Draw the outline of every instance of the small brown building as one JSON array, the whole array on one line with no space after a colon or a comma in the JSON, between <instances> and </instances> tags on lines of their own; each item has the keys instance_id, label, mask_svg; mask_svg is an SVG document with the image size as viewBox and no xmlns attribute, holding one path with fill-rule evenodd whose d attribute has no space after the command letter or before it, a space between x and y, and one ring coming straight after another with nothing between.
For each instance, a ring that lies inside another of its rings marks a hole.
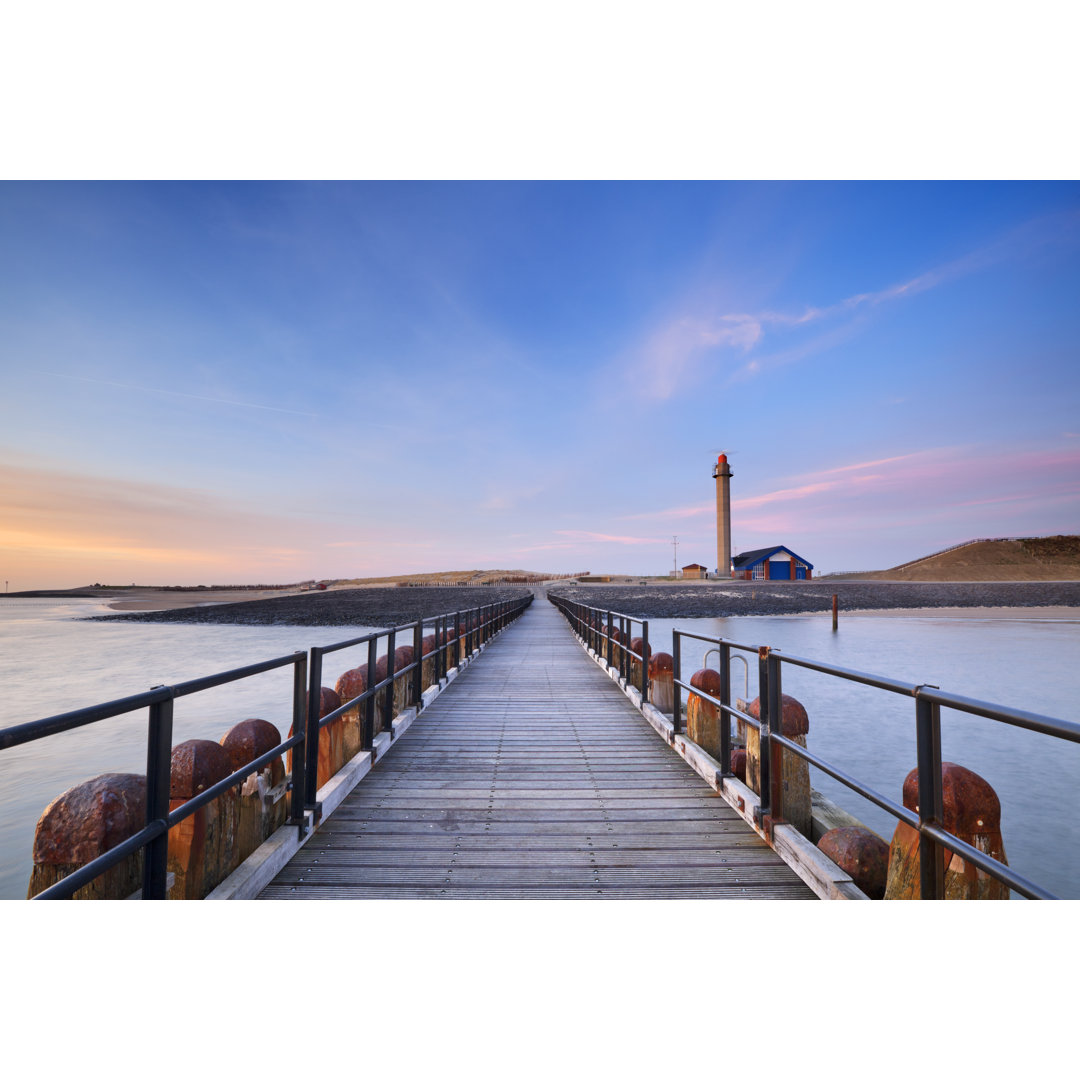
<instances>
[{"instance_id":1,"label":"small brown building","mask_svg":"<svg viewBox=\"0 0 1080 1080\"><path fill-rule=\"evenodd\" d=\"M681 575L682 578L699 579L703 579L707 577L707 568L701 564L693 563L682 568Z\"/></svg>"}]
</instances>

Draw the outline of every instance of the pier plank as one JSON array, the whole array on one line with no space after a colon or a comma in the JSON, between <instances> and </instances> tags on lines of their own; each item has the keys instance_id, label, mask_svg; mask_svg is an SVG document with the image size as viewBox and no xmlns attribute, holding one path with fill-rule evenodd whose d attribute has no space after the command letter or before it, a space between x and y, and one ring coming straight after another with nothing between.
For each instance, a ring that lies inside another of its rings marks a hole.
<instances>
[{"instance_id":1,"label":"pier plank","mask_svg":"<svg viewBox=\"0 0 1080 1080\"><path fill-rule=\"evenodd\" d=\"M500 635L421 714L260 895L264 899L460 898L469 899L715 898L720 899L813 899L814 893L682 759L672 753L614 683L585 655L557 611L541 599Z\"/></svg>"}]
</instances>

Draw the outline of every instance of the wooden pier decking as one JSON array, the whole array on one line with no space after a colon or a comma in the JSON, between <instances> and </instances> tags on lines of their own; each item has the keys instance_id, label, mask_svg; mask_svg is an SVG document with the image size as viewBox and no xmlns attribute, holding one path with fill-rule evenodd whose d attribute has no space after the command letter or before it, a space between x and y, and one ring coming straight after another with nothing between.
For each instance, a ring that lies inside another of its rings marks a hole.
<instances>
[{"instance_id":1,"label":"wooden pier decking","mask_svg":"<svg viewBox=\"0 0 1080 1080\"><path fill-rule=\"evenodd\" d=\"M260 895L260 899L432 898L554 899L623 898L814 899L814 894L766 843L665 743L619 689L586 655L558 611L541 596L433 701Z\"/></svg>"}]
</instances>

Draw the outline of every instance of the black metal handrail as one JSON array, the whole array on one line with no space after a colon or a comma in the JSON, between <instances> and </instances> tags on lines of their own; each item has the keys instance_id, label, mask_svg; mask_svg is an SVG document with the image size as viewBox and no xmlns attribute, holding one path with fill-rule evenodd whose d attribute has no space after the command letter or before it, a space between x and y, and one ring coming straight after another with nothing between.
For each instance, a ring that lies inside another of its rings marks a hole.
<instances>
[{"instance_id":1,"label":"black metal handrail","mask_svg":"<svg viewBox=\"0 0 1080 1080\"><path fill-rule=\"evenodd\" d=\"M294 791L300 789L305 768L305 739L302 722L308 657L307 652L298 652L170 686L160 686L143 693L0 730L0 751L144 708L149 708L147 737L146 814L143 829L36 895L34 899L70 899L75 892L133 853L144 848L142 899L165 899L167 889L168 831L227 789L241 783L287 751L293 750L291 785ZM175 699L287 666L293 666L292 724L296 734L174 810L169 809L172 743L173 703ZM298 800L293 799L290 823L305 828L303 812Z\"/></svg>"},{"instance_id":2,"label":"black metal handrail","mask_svg":"<svg viewBox=\"0 0 1080 1080\"><path fill-rule=\"evenodd\" d=\"M400 679L412 673L412 699L419 706L421 702L424 628L430 623L434 631L435 645L432 654L435 664L435 681L439 682L447 676L447 651L453 643L465 641L464 654L469 655L525 610L532 601L532 594L517 601L506 601L441 615L429 620L420 619L412 623L311 649L307 728L310 745L317 745L318 731L346 713L365 706L360 751L371 750L374 745L374 723L377 695L385 690L381 726L393 738L393 688ZM322 659L326 654L361 645L367 645L367 679L375 678L379 638L387 637L387 674L381 681L367 685L364 691L320 718ZM305 809L313 811L317 819L322 810L317 800L317 760L308 762L305 784ZM395 668L395 646L397 634L411 631L413 660L399 670Z\"/></svg>"},{"instance_id":3,"label":"black metal handrail","mask_svg":"<svg viewBox=\"0 0 1080 1080\"><path fill-rule=\"evenodd\" d=\"M944 829L940 716L941 706L1080 744L1080 724L943 691L939 687L913 683L815 661L766 646L757 646L675 629L673 633L674 700L673 734L680 733L683 689L718 707L724 720L720 725L720 776L732 778L730 718L734 717L758 730L760 738L760 798L758 822L767 836L783 819L783 791L780 753L790 752L862 796L917 832L920 846L920 891L922 899L939 899L944 896L945 850L952 852L1021 895L1033 899L1057 899L1055 895ZM889 799L781 734L782 667L784 663L915 699L916 749L919 788L917 813ZM719 698L685 682L682 676L682 642L684 638L708 643L719 650L721 689ZM758 654L759 720L731 705L730 664L732 649ZM582 638L579 628L604 610L550 597Z\"/></svg>"},{"instance_id":4,"label":"black metal handrail","mask_svg":"<svg viewBox=\"0 0 1080 1080\"><path fill-rule=\"evenodd\" d=\"M532 593L519 600L498 602L397 627L168 686L159 686L139 694L1 729L0 751L148 707L145 826L128 838L35 895L34 899L70 899L78 890L137 851L144 850L142 899L165 899L167 891L168 834L173 827L291 750L293 756L288 788L293 794L288 824L297 826L302 836L307 827L306 811L320 809L316 801L319 730L354 707L365 704L364 748L372 747L375 696L385 689L384 718L392 735L393 686L401 677L414 673L414 700L420 705L423 628L430 623L435 629L436 680L447 676L447 651L454 642L465 641L465 653L469 656L517 617L532 603ZM292 732L287 739L173 810L169 809L172 742L173 700L289 665L293 665ZM332 712L320 717L322 656L360 643L368 646L369 673L375 672L379 638L387 637L387 676ZM414 647L413 662L397 670L393 667L396 634L412 630Z\"/></svg>"},{"instance_id":5,"label":"black metal handrail","mask_svg":"<svg viewBox=\"0 0 1080 1080\"><path fill-rule=\"evenodd\" d=\"M597 655L603 655L609 666L618 665L620 679L629 684L632 673L632 660L637 660L641 666L638 688L643 703L649 699L649 661L650 655L648 621L608 609L595 608L559 597L549 596L550 600L568 620L580 639ZM635 622L642 627L641 654L632 650L632 626ZM616 637L615 620L619 623Z\"/></svg>"}]
</instances>

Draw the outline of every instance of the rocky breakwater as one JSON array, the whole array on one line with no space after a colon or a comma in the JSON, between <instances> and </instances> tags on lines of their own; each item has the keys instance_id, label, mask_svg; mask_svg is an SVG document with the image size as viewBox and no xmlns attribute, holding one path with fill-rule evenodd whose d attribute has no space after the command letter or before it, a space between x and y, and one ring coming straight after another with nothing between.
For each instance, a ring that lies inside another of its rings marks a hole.
<instances>
[{"instance_id":1,"label":"rocky breakwater","mask_svg":"<svg viewBox=\"0 0 1080 1080\"><path fill-rule=\"evenodd\" d=\"M437 588L412 587L332 590L274 598L159 611L145 611L93 617L99 619L150 622L264 626L268 625L393 627L444 614L524 598L531 590L519 587L471 587Z\"/></svg>"},{"instance_id":2,"label":"rocky breakwater","mask_svg":"<svg viewBox=\"0 0 1080 1080\"><path fill-rule=\"evenodd\" d=\"M721 581L698 584L660 583L645 585L556 586L549 590L549 595L598 608L609 609L638 618L714 617L822 613L830 612L833 594L837 594L840 612L911 609L1080 606L1080 582L1040 582L906 583L873 581L831 582L826 579L819 582Z\"/></svg>"}]
</instances>

